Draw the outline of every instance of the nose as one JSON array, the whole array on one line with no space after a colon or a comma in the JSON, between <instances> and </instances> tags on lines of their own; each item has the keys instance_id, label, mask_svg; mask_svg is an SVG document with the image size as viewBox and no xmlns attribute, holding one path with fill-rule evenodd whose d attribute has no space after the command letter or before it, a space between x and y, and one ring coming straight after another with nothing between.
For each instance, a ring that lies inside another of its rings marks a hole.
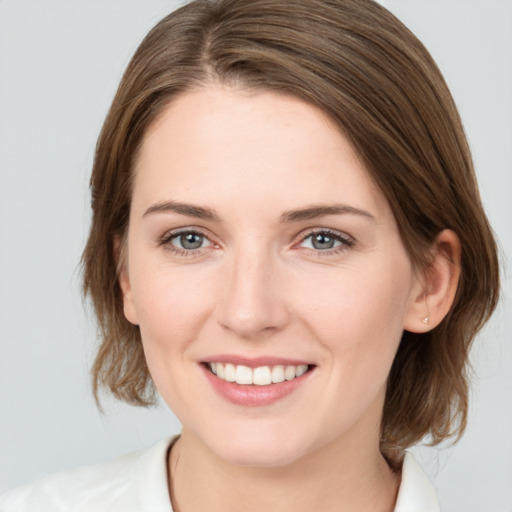
<instances>
[{"instance_id":1,"label":"nose","mask_svg":"<svg viewBox=\"0 0 512 512\"><path fill-rule=\"evenodd\" d=\"M283 329L289 321L289 313L285 303L283 289L280 285L281 279L277 263L270 256L254 249L238 253L230 263L218 307L218 320L222 327L245 339L260 339L265 338Z\"/></svg>"}]
</instances>

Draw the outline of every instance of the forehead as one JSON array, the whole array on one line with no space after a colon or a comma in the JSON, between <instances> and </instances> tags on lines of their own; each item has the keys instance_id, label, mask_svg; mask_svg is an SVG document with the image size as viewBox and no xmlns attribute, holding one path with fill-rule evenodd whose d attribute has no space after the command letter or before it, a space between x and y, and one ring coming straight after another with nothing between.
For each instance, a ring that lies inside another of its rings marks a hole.
<instances>
[{"instance_id":1,"label":"forehead","mask_svg":"<svg viewBox=\"0 0 512 512\"><path fill-rule=\"evenodd\" d=\"M353 147L337 125L321 110L297 98L269 92L257 92L218 86L211 86L186 92L171 101L145 134L135 171L134 201L164 199L168 196L178 200L209 197L212 202L218 197L234 199L241 196L263 200L279 194L283 203L329 201L333 202L348 201L355 207L371 206L377 209L385 208L387 203L369 175Z\"/></svg>"}]
</instances>

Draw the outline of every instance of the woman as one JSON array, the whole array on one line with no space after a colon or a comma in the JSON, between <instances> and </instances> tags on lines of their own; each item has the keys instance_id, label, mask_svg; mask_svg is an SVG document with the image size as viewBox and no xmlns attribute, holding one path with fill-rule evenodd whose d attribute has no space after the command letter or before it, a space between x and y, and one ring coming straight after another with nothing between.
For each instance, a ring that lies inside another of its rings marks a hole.
<instances>
[{"instance_id":1,"label":"woman","mask_svg":"<svg viewBox=\"0 0 512 512\"><path fill-rule=\"evenodd\" d=\"M429 435L435 444L464 430L467 413L466 357L473 337L494 309L498 294L498 270L495 242L479 201L470 155L453 101L435 64L418 40L382 7L368 0L287 2L261 1L192 2L163 20L146 37L127 69L100 136L91 182L93 222L83 258L85 291L93 299L103 339L94 367L95 392L106 386L118 398L143 406L153 400L153 383L183 424L182 436L143 453L54 477L12 493L0 501L3 510L172 510L257 510L438 510L435 494L406 448Z\"/></svg>"}]
</instances>

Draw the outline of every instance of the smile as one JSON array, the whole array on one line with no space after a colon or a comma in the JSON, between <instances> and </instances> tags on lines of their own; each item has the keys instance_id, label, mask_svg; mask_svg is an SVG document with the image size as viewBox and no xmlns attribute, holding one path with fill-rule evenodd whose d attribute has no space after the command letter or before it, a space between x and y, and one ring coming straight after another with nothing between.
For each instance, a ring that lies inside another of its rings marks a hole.
<instances>
[{"instance_id":1,"label":"smile","mask_svg":"<svg viewBox=\"0 0 512 512\"><path fill-rule=\"evenodd\" d=\"M290 381L303 375L307 372L309 368L307 364L295 365L285 365L263 366L252 368L242 365L236 365L231 363L209 362L208 367L212 373L222 380L236 383L240 385L248 385L267 386L286 381Z\"/></svg>"}]
</instances>

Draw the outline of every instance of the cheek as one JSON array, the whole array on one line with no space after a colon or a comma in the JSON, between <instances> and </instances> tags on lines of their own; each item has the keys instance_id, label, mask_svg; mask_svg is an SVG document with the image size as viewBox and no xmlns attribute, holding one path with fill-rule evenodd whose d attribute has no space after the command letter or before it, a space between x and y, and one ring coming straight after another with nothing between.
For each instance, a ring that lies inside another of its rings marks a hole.
<instances>
[{"instance_id":1,"label":"cheek","mask_svg":"<svg viewBox=\"0 0 512 512\"><path fill-rule=\"evenodd\" d=\"M388 375L402 336L404 315L408 302L409 283L406 265L400 268L400 272L383 274L378 271L369 273L364 271L346 273L314 293L309 293L307 300L310 306L310 314L304 313L310 334L323 346L321 365L327 369L323 395L316 400L324 410L344 411L341 415L330 416L323 428L334 435L341 428L348 428L368 411L373 411L378 425ZM303 307L308 307L304 301Z\"/></svg>"},{"instance_id":2,"label":"cheek","mask_svg":"<svg viewBox=\"0 0 512 512\"><path fill-rule=\"evenodd\" d=\"M206 343L211 342L211 338L204 335L206 325L211 325L215 305L221 293L222 283L218 272L213 268L206 269L200 266L173 267L160 257L146 256L132 259L139 264L132 272L133 276L134 295L145 356L151 376L160 394L180 420L186 422L189 415L190 403L201 403L200 388L187 385L197 372L197 347L204 347Z\"/></svg>"},{"instance_id":3,"label":"cheek","mask_svg":"<svg viewBox=\"0 0 512 512\"><path fill-rule=\"evenodd\" d=\"M196 279L190 274L165 271L143 276L138 280L141 284L140 289L135 292L137 309L143 341L152 349L165 350L171 351L189 343L195 338L212 303L211 297L212 289L206 285L204 280Z\"/></svg>"},{"instance_id":4,"label":"cheek","mask_svg":"<svg viewBox=\"0 0 512 512\"><path fill-rule=\"evenodd\" d=\"M330 352L338 356L333 359L333 364L360 364L369 368L382 365L390 365L397 349L403 331L404 319L409 303L411 272L408 262L404 260L403 264L383 265L369 272L366 268L346 268L332 274L330 280L316 280L316 282L324 282L323 286L306 285L298 295L302 297L301 308L309 328Z\"/></svg>"},{"instance_id":5,"label":"cheek","mask_svg":"<svg viewBox=\"0 0 512 512\"><path fill-rule=\"evenodd\" d=\"M187 417L188 403L194 401L195 391L186 388L183 384L189 382L193 348L196 341L200 336L202 327L210 309L212 290L194 279L188 272L186 279L183 272L179 273L164 271L139 276L137 282L141 284L136 294L138 314L142 340L145 356L149 370L156 387L167 404L182 421Z\"/></svg>"}]
</instances>

